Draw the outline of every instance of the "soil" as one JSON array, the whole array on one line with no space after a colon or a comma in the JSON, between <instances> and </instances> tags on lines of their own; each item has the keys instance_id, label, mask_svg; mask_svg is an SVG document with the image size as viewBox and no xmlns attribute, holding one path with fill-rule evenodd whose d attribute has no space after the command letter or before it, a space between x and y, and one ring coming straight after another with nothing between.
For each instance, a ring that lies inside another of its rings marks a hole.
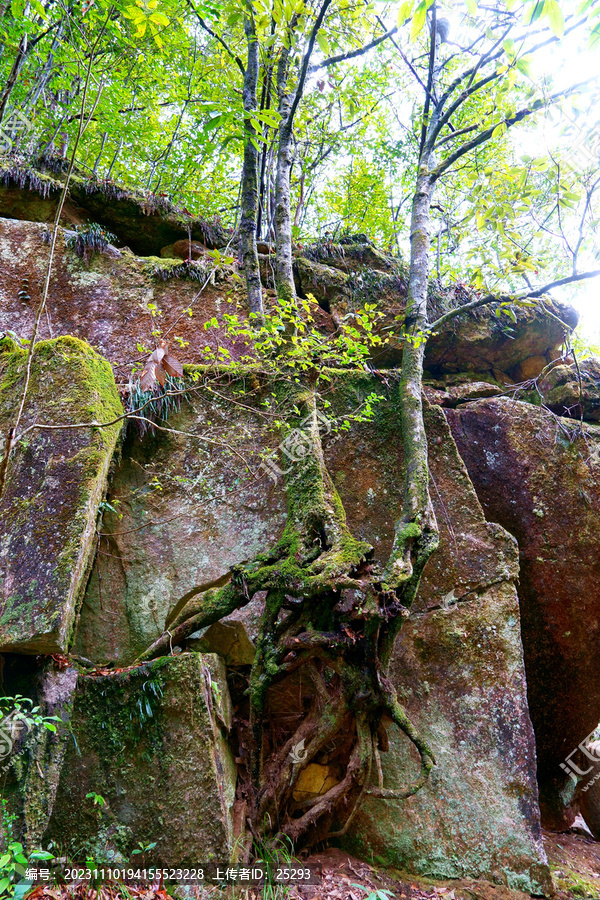
<instances>
[{"instance_id":1,"label":"soil","mask_svg":"<svg viewBox=\"0 0 600 900\"><path fill-rule=\"evenodd\" d=\"M132 900L167 900L171 896L192 900L527 900L530 895L481 880L435 881L392 870L381 870L334 848L311 856L302 863L320 874L320 884L289 888L269 887L260 889L237 886L222 890L217 887L203 888L199 887L171 890L129 886L126 890L106 885L97 891L84 884L64 888L39 886L28 895L28 900ZM544 832L544 844L551 868L555 891L550 900L600 900L600 843L584 833L580 826L566 833Z\"/></svg>"}]
</instances>

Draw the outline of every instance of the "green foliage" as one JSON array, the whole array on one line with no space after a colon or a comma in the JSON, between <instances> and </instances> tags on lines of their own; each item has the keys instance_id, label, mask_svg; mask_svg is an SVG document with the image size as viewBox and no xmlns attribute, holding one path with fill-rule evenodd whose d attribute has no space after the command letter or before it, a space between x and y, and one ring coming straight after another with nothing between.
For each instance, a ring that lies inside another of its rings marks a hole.
<instances>
[{"instance_id":1,"label":"green foliage","mask_svg":"<svg viewBox=\"0 0 600 900\"><path fill-rule=\"evenodd\" d=\"M141 386L140 378L136 376L131 382L126 407L127 412L131 414L129 420L138 436L142 437L148 432L152 433L154 425L165 424L170 416L176 413L179 409L186 392L184 380L167 375L164 386L157 384L152 390L144 391Z\"/></svg>"},{"instance_id":2,"label":"green foliage","mask_svg":"<svg viewBox=\"0 0 600 900\"><path fill-rule=\"evenodd\" d=\"M116 236L102 226L97 223L89 222L85 225L81 226L75 226L74 232L67 233L65 237L65 242L67 247L74 249L78 256L84 258L87 262L92 254L102 252L110 244L117 240Z\"/></svg>"},{"instance_id":3,"label":"green foliage","mask_svg":"<svg viewBox=\"0 0 600 900\"><path fill-rule=\"evenodd\" d=\"M286 885L269 883L275 878L278 868L289 868L295 865L293 842L285 836L262 839L255 839L253 843L253 855L257 862L262 864L271 877L267 879L262 888L262 894L263 900L282 900L291 894L290 888Z\"/></svg>"},{"instance_id":4,"label":"green foliage","mask_svg":"<svg viewBox=\"0 0 600 900\"><path fill-rule=\"evenodd\" d=\"M261 322L256 314L251 314L249 320L243 320L236 314L223 314L221 324L215 317L203 323L206 331L224 326L228 335L232 340L245 342L249 350L234 360L226 347L219 345L216 350L208 345L204 351L206 361L215 364L227 363L235 371L255 362L258 355L261 370L274 375L285 374L297 381L305 374L313 372L328 380L327 368L343 368L361 366L370 355L373 347L381 347L389 342L391 336L383 337L376 333L376 324L383 314L377 310L375 304L366 304L360 309L346 316L334 334L323 334L316 328L315 315L318 305L312 294L306 299L291 301L279 298Z\"/></svg>"},{"instance_id":5,"label":"green foliage","mask_svg":"<svg viewBox=\"0 0 600 900\"><path fill-rule=\"evenodd\" d=\"M37 866L41 862L47 862L54 859L54 855L48 851L40 850L32 852L28 858L21 842L12 839L14 826L17 816L9 812L6 798L2 798L2 827L5 843L5 850L0 855L0 897L11 897L21 900L31 888L31 883L25 880L27 866Z\"/></svg>"},{"instance_id":6,"label":"green foliage","mask_svg":"<svg viewBox=\"0 0 600 900\"><path fill-rule=\"evenodd\" d=\"M11 841L7 846L6 850L0 857L0 896L16 896L15 882L20 880L24 877L27 864L27 858L25 855L23 845L17 841Z\"/></svg>"},{"instance_id":7,"label":"green foliage","mask_svg":"<svg viewBox=\"0 0 600 900\"><path fill-rule=\"evenodd\" d=\"M78 18L58 3L12 1L0 23L0 93L11 71L19 41L27 37L28 49L9 97L6 121L19 112L31 126L19 141L19 164L13 174L46 195L57 188L55 179L40 176L28 163L43 162L55 175L65 171L66 159L59 145L72 143L77 127L81 87L88 50L98 40L94 79L103 89L89 101L93 108L76 161L78 171L110 193L115 181L144 192L148 211L177 209L222 217L228 226L237 223L239 175L243 152L242 65L246 50L244 20L247 8L237 0L216 4L201 0L121 0L84 3ZM495 72L484 91L474 92L452 116L452 133L492 128L494 139L477 147L438 185L432 230L440 277L471 282L491 291L507 281L515 290L537 274L552 277L561 266L566 245L574 247L590 181L570 156L573 145L585 146L583 131L589 126L588 144L593 150L597 97L594 86L547 109L552 73L539 74L527 32L543 30L540 41L561 35L570 6L557 0L517 0L510 4L510 19L524 39L510 37L503 15L472 0L450 3L452 28L463 44L482 41L500 50L495 54ZM390 40L357 59L318 70L296 114L292 201L295 236L302 241L344 226L365 231L386 246L409 250L409 211L419 138L422 89ZM273 165L271 149L279 124L273 76L283 48L290 49L289 89L293 90L316 10L308 3L255 0L252 7L260 50L259 107L250 117L264 162ZM380 10L333 0L318 36L313 62L358 49L381 31ZM421 80L425 79L431 0L405 0L384 25L399 24L394 40ZM524 136L543 115L551 120L551 156L528 156L518 149L505 121L520 108L537 104L540 113L517 126ZM441 93L470 61L455 46L442 44ZM579 15L588 21L577 46L583 53L589 40L600 35L597 0L582 3ZM585 210L586 226L579 258L591 259L599 251L594 202ZM157 268L156 278L202 277L192 265L176 273L166 266ZM442 163L457 146L447 130L436 157ZM6 133L16 140L4 171L14 168L17 135L8 126ZM79 252L87 254L89 245L83 233L73 238Z\"/></svg>"},{"instance_id":8,"label":"green foliage","mask_svg":"<svg viewBox=\"0 0 600 900\"><path fill-rule=\"evenodd\" d=\"M328 184L322 194L322 199L326 202L329 215L337 216L345 229L350 232L365 232L380 245L389 247L395 238L395 229L389 202L389 191L387 173L383 165L377 160L373 161L357 155Z\"/></svg>"},{"instance_id":9,"label":"green foliage","mask_svg":"<svg viewBox=\"0 0 600 900\"><path fill-rule=\"evenodd\" d=\"M571 342L578 359L583 360L592 357L600 358L600 344L597 344L587 339L586 338L585 334L581 333L581 329L578 329L571 337Z\"/></svg>"},{"instance_id":10,"label":"green foliage","mask_svg":"<svg viewBox=\"0 0 600 900\"><path fill-rule=\"evenodd\" d=\"M35 727L41 726L55 733L57 729L56 723L61 721L60 717L42 715L40 705L35 705L30 698L17 694L13 696L0 696L0 732L4 742L32 730Z\"/></svg>"},{"instance_id":11,"label":"green foliage","mask_svg":"<svg viewBox=\"0 0 600 900\"><path fill-rule=\"evenodd\" d=\"M157 678L155 679L149 679L143 683L141 695L137 699L136 704L135 715L140 731L144 728L145 724L151 720L154 716L154 706L155 702L162 698L163 693L161 681ZM132 721L134 717L134 713L132 711Z\"/></svg>"},{"instance_id":12,"label":"green foliage","mask_svg":"<svg viewBox=\"0 0 600 900\"><path fill-rule=\"evenodd\" d=\"M138 846L132 850L132 855L139 855L144 854L155 848L157 846L157 842L152 842L145 844L142 842L138 842Z\"/></svg>"},{"instance_id":13,"label":"green foliage","mask_svg":"<svg viewBox=\"0 0 600 900\"><path fill-rule=\"evenodd\" d=\"M373 890L357 883L352 883L352 886L364 891L366 896L362 900L389 900L395 896L392 892L386 889L375 889Z\"/></svg>"},{"instance_id":14,"label":"green foliage","mask_svg":"<svg viewBox=\"0 0 600 900\"><path fill-rule=\"evenodd\" d=\"M100 809L104 806L106 802L105 798L101 795L93 791L89 792L85 795L85 798L91 800L94 806Z\"/></svg>"}]
</instances>

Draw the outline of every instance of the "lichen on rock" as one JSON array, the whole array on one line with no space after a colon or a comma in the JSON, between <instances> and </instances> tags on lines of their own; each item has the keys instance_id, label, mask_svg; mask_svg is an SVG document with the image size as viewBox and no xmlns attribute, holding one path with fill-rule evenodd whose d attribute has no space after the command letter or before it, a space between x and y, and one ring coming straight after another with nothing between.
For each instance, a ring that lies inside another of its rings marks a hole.
<instances>
[{"instance_id":1,"label":"lichen on rock","mask_svg":"<svg viewBox=\"0 0 600 900\"><path fill-rule=\"evenodd\" d=\"M0 649L29 653L61 653L69 648L75 617L87 576L91 553L95 543L95 520L106 486L107 475L121 428L121 422L99 428L123 414L110 365L89 346L76 338L66 337L37 343L33 359L31 379L21 422L21 435L9 466L6 488L0 508L3 526L0 542ZM15 414L25 373L26 351L4 341L0 353L0 432L5 435Z\"/></svg>"}]
</instances>

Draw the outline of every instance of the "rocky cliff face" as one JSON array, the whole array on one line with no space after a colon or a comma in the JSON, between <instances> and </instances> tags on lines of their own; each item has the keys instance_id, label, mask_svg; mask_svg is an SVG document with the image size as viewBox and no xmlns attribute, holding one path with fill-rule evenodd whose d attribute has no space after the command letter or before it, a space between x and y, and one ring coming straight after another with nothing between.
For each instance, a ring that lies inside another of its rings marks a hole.
<instances>
[{"instance_id":1,"label":"rocky cliff face","mask_svg":"<svg viewBox=\"0 0 600 900\"><path fill-rule=\"evenodd\" d=\"M0 649L5 655L5 691L42 696L57 662L70 674L59 709L66 724L42 746L29 735L10 763L7 795L25 837L34 843L50 839L125 860L137 842L156 842L160 859L199 856L204 849L223 859L234 844L239 812L235 802L235 717L244 708L240 687L251 663L263 598L259 594L222 624L188 638L183 651L137 667L134 660L211 586L226 583L232 567L277 541L285 521L285 495L278 469L278 434L262 414L269 388L250 376L203 378L203 347L217 340L233 357L246 351L221 330L205 331L203 322L244 307L242 290L227 265L200 283L201 265L159 258L160 246L181 239L181 223L161 222L133 248L156 256L141 258L125 248L82 259L61 239L26 418L32 428L11 472L0 535ZM569 410L565 374L535 392L538 376L558 353L564 330L543 310L523 310L508 334L495 317L479 311L435 338L429 347L428 428L434 505L441 528L441 547L427 568L417 602L396 649L392 673L400 698L434 750L438 762L428 786L406 803L367 800L343 841L356 852L415 872L440 877L475 875L537 894L549 888L549 875L540 837L538 778L546 821L559 825L578 802L559 764L600 721L593 639L600 603L596 564L597 427L562 418L529 402L497 398L515 378L524 381L520 395L534 400L546 389L559 413ZM329 419L351 421L350 429L329 428L323 437L326 459L357 539L370 541L381 560L390 548L404 476L395 378L402 345L392 343L372 362L376 372L338 374L331 385ZM402 267L368 246L355 244L296 260L299 292L317 297L324 332L368 297L379 304L388 325L403 301ZM48 253L43 224L32 222L32 204L12 187L3 195L0 224L0 329L26 338L31 329ZM156 341L159 327L188 365L189 393L165 433L93 427L120 416L119 390ZM23 349L7 338L0 345L0 424L5 431L23 376ZM418 772L410 747L390 732L391 746L382 756L383 783L395 788ZM297 681L272 698L272 722L301 710L304 686ZM313 797L336 781L334 759L308 769L301 790ZM589 365L585 396L578 391L578 409L594 418L594 368ZM373 391L380 399L370 423L351 418ZM117 212L95 217L116 231L133 216L114 202ZM94 791L107 796L103 814L85 797ZM431 304L460 302L432 288ZM77 429L44 430L40 425L88 423ZM574 311L555 306L552 311L573 325ZM54 786L39 792L38 766ZM69 721L76 744L65 741Z\"/></svg>"}]
</instances>

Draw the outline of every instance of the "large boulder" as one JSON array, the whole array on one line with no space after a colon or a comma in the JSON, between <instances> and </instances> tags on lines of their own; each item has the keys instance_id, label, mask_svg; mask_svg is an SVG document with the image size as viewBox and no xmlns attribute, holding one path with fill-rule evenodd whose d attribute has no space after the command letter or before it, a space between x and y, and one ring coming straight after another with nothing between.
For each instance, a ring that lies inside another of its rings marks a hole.
<instances>
[{"instance_id":1,"label":"large boulder","mask_svg":"<svg viewBox=\"0 0 600 900\"><path fill-rule=\"evenodd\" d=\"M68 233L61 229L56 247L48 303L51 319L42 318L41 337L67 333L92 343L116 368L118 380L128 381L133 361L140 360L156 345L158 331L166 332L182 363L196 363L205 358L205 348L220 346L235 360L251 352L245 340L231 336L223 326L223 315L235 313L243 320L247 312L245 287L231 266L215 267L209 259L189 264L176 259L138 258L128 251L96 253L84 260L65 244ZM564 337L564 326L575 326L578 314L568 305L545 300L545 308L517 308L514 323L495 315L496 306L475 311L455 319L429 340L425 365L433 377L466 372L503 384L512 380L525 360L555 360ZM299 257L294 263L301 295L313 293L322 308L323 316L317 316L317 327L328 332L369 303L382 314L375 332L388 343L372 346L371 361L376 368L400 365L402 354L401 328L406 302L406 274L397 260L397 268L382 272L364 267L348 272ZM48 259L47 226L25 221L0 218L0 261L4 275L0 288L0 328L29 336L44 282ZM429 305L432 318L446 309L473 298L455 286L443 291L431 284ZM272 259L263 256L263 278L272 273ZM215 319L221 323L218 328L204 329L205 322ZM165 241L150 252L158 254ZM267 305L273 297L266 291Z\"/></svg>"},{"instance_id":2,"label":"large boulder","mask_svg":"<svg viewBox=\"0 0 600 900\"><path fill-rule=\"evenodd\" d=\"M439 377L445 373L491 374L502 383L522 380L524 370L538 375L544 366L558 358L565 335L565 330L576 326L578 319L576 311L569 304L545 298L543 305L528 307L515 306L510 319L501 313L498 303L476 309L447 323L429 338L425 358L425 367L432 376ZM400 261L389 258L389 267L384 271L382 266L371 268L354 260L352 267L345 265L343 256L325 257L327 264L304 258L295 259L296 282L303 293L312 293L338 323L367 304L373 304L380 316L375 333L388 340L385 345L374 347L372 356L375 365L380 368L400 365L402 353L401 331L407 295L408 276ZM476 298L461 285L455 285L442 289L438 283L430 283L428 295L428 310L430 321L435 321L441 314Z\"/></svg>"},{"instance_id":3,"label":"large boulder","mask_svg":"<svg viewBox=\"0 0 600 900\"><path fill-rule=\"evenodd\" d=\"M222 381L204 386L200 382L179 414L168 421L180 434L157 433L141 442L133 432L127 441L113 477L108 507L103 516L98 556L87 587L74 645L74 652L96 663L129 665L163 632L167 623L203 590L228 581L232 565L251 558L276 542L285 522L285 498L276 472L261 462L276 447L277 435L270 432L261 413L262 391L256 398L249 383L247 396L240 401L241 382Z\"/></svg>"},{"instance_id":4,"label":"large boulder","mask_svg":"<svg viewBox=\"0 0 600 900\"><path fill-rule=\"evenodd\" d=\"M593 764L586 765L587 774L581 787L580 800L580 809L586 824L588 828L596 840L600 842L600 740L588 742L587 749L591 758L588 762Z\"/></svg>"},{"instance_id":5,"label":"large boulder","mask_svg":"<svg viewBox=\"0 0 600 900\"><path fill-rule=\"evenodd\" d=\"M572 362L555 366L539 380L538 387L543 404L558 415L584 419L589 422L600 422L600 359L591 357L576 364Z\"/></svg>"},{"instance_id":6,"label":"large boulder","mask_svg":"<svg viewBox=\"0 0 600 900\"><path fill-rule=\"evenodd\" d=\"M157 842L145 862L168 867L196 867L203 862L228 863L233 846L233 809L237 771L226 740L232 713L223 663L215 656L187 653L113 674L79 677L71 720L72 739L69 743L53 811L44 841L55 840L71 858L84 863L89 854L100 864L135 861L132 850Z\"/></svg>"},{"instance_id":7,"label":"large boulder","mask_svg":"<svg viewBox=\"0 0 600 900\"><path fill-rule=\"evenodd\" d=\"M22 434L9 464L5 489L0 505L0 651L40 654L63 653L70 644L75 617L87 579L91 551L96 545L95 523L120 429L120 422L101 428L91 423L111 422L123 414L110 365L85 343L66 336L37 344L18 434ZM0 342L0 433L4 438L18 411L26 370L26 351L7 338Z\"/></svg>"},{"instance_id":8,"label":"large boulder","mask_svg":"<svg viewBox=\"0 0 600 900\"><path fill-rule=\"evenodd\" d=\"M407 625L394 661L393 677L409 713L431 742L439 764L430 784L410 803L369 802L350 830L348 843L366 853L366 834L378 857L412 871L438 875L477 874L537 891L547 884L546 862L540 840L533 734L528 715L516 593L517 557L515 541L501 528L486 521L440 409L427 411L436 510L441 529L441 548L429 564L414 613ZM278 441L259 414L264 396L250 385L234 382L197 390L171 424L177 433L126 443L107 501L118 511L104 516L102 541L81 613L74 649L94 662L125 664L154 640L188 601L196 604L202 589L227 582L231 566L268 549L278 538L285 524L284 483L285 455L264 456ZM402 449L397 385L375 385L370 374L341 376L329 392L330 416L339 421L361 409L367 395L376 389L382 399L371 422L353 422L349 431L323 427L326 460L345 507L353 534L374 544L376 559L386 560L402 496ZM307 697L296 681L269 701L272 727L289 722ZM387 784L415 776L410 752L391 734L393 750L382 758ZM257 596L249 606L228 618L232 634L241 621L253 640L264 598ZM298 790L312 795L325 789L333 776L328 765L317 761ZM204 641L236 666L248 665L252 654L231 656L231 644L210 630L189 642ZM193 434L205 433L208 420L218 429L222 450L200 455Z\"/></svg>"},{"instance_id":9,"label":"large boulder","mask_svg":"<svg viewBox=\"0 0 600 900\"><path fill-rule=\"evenodd\" d=\"M428 784L413 798L404 802L366 799L351 827L345 845L364 856L421 874L443 879L477 875L535 894L549 888L549 878L541 836L535 768L535 745L528 710L515 582L518 576L518 552L515 540L502 528L487 522L440 409L426 411L434 508L440 528L440 547L427 565L414 609L400 634L390 674L411 720L429 742L438 761ZM383 560L391 548L393 525L400 504L402 463L399 410L393 392L372 425L355 430L349 439L335 442L330 449L330 465L354 534L362 540L375 540L377 556ZM416 755L406 739L390 728L390 751L381 755L384 786L403 789L418 775Z\"/></svg>"},{"instance_id":10,"label":"large boulder","mask_svg":"<svg viewBox=\"0 0 600 900\"><path fill-rule=\"evenodd\" d=\"M164 195L127 189L110 181L97 180L74 173L70 178L68 191L61 217L61 225L82 225L89 221L97 222L115 235L119 246L126 245L140 255L159 256L161 248L189 237L212 248L225 246L232 236L218 220L209 221L192 216L185 210L178 210ZM54 222L64 185L64 175L60 170L52 172L36 169L29 165L6 158L0 161L0 211L3 216L33 222Z\"/></svg>"},{"instance_id":11,"label":"large boulder","mask_svg":"<svg viewBox=\"0 0 600 900\"><path fill-rule=\"evenodd\" d=\"M549 827L565 827L575 815L570 809L577 774L567 763L568 756L582 772L589 766L578 747L600 722L600 486L600 428L566 420L527 403L498 398L482 400L446 413L458 446L487 517L505 527L518 540L520 559L519 593L530 711L536 735L542 820Z\"/></svg>"},{"instance_id":12,"label":"large boulder","mask_svg":"<svg viewBox=\"0 0 600 900\"><path fill-rule=\"evenodd\" d=\"M95 253L86 261L67 245L68 231L61 229L56 245L47 305L48 316L43 316L40 325L40 337L72 335L90 343L115 367L117 380L128 382L134 361L142 361L157 344L157 328L170 331L169 341L183 363L203 360L205 346L214 346L215 340L235 358L247 349L245 344L231 339L222 329L214 333L202 328L206 320L236 311L232 303L243 298L238 281L221 282L225 276L221 269L209 280L209 272L199 263L188 266L180 261L150 257L141 259L126 251L116 256L112 253ZM0 260L3 276L0 286L0 331L12 331L26 339L30 335L45 281L49 251L46 226L31 222L0 219Z\"/></svg>"}]
</instances>

